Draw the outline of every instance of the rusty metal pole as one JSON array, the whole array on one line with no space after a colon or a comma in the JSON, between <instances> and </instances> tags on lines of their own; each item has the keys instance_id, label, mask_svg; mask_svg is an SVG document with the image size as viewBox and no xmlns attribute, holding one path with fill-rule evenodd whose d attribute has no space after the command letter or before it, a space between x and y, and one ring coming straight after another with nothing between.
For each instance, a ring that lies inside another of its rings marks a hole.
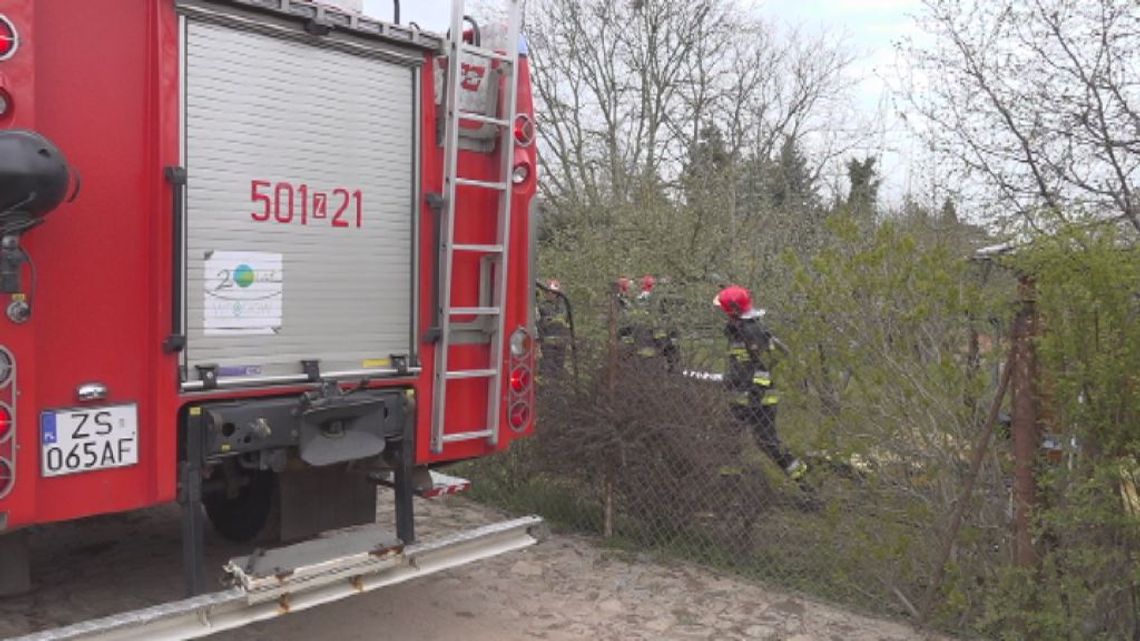
<instances>
[{"instance_id":1,"label":"rusty metal pole","mask_svg":"<svg viewBox=\"0 0 1140 641\"><path fill-rule=\"evenodd\" d=\"M925 625L934 609L936 599L943 584L948 561L954 548L967 509L972 501L974 489L980 474L1009 385L1012 371L1017 360L1016 352L1018 345L1012 345L985 423L974 449L970 470L966 477L964 487L954 505L934 570L934 575L928 586L918 617L920 624Z\"/></svg>"},{"instance_id":2,"label":"rusty metal pole","mask_svg":"<svg viewBox=\"0 0 1140 641\"><path fill-rule=\"evenodd\" d=\"M1035 468L1040 444L1037 415L1036 371L1036 355L1034 341L1037 331L1036 290L1032 277L1021 275L1019 285L1020 308L1013 327L1017 356L1011 378L1013 411L1012 432L1014 463L1014 520L1015 542L1014 558L1017 565L1023 568L1035 568L1038 558L1032 535L1032 517L1036 504Z\"/></svg>"},{"instance_id":3,"label":"rusty metal pole","mask_svg":"<svg viewBox=\"0 0 1140 641\"><path fill-rule=\"evenodd\" d=\"M607 367L606 377L607 389L607 408L614 408L616 403L616 374L618 358L618 339L617 335L618 315L618 302L619 286L617 282L611 285L609 293L608 318ZM603 477L603 535L606 539L613 537L614 523L614 491L613 470L607 465L604 470Z\"/></svg>"}]
</instances>

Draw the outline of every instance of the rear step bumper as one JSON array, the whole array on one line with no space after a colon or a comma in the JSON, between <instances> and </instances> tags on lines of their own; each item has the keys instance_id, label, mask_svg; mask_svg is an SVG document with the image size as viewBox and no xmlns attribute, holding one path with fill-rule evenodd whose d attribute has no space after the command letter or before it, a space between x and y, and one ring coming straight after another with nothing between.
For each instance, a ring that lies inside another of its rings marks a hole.
<instances>
[{"instance_id":1,"label":"rear step bumper","mask_svg":"<svg viewBox=\"0 0 1140 641\"><path fill-rule=\"evenodd\" d=\"M367 591L404 582L534 545L547 537L547 529L541 517L525 517L460 532L450 536L401 548L391 534L370 527L230 561L226 568L236 587L220 592L182 600L16 638L9 641L148 641L198 638L324 604ZM319 560L322 553L340 553L327 560Z\"/></svg>"}]
</instances>

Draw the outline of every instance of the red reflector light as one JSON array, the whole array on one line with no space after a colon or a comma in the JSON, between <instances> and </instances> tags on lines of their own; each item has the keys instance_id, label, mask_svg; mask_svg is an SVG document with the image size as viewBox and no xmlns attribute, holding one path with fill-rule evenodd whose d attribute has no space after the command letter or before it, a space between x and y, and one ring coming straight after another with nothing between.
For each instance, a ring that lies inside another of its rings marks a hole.
<instances>
[{"instance_id":1,"label":"red reflector light","mask_svg":"<svg viewBox=\"0 0 1140 641\"><path fill-rule=\"evenodd\" d=\"M0 87L0 120L8 118L12 111L13 101L9 93Z\"/></svg>"},{"instance_id":2,"label":"red reflector light","mask_svg":"<svg viewBox=\"0 0 1140 641\"><path fill-rule=\"evenodd\" d=\"M0 348L0 388L5 387L12 379L14 372L14 363L11 354L1 346Z\"/></svg>"},{"instance_id":3,"label":"red reflector light","mask_svg":"<svg viewBox=\"0 0 1140 641\"><path fill-rule=\"evenodd\" d=\"M525 114L519 114L516 118L514 125L514 134L516 142L519 146L526 147L533 143L535 136L535 128L532 120Z\"/></svg>"},{"instance_id":4,"label":"red reflector light","mask_svg":"<svg viewBox=\"0 0 1140 641\"><path fill-rule=\"evenodd\" d=\"M19 46L19 36L13 23L6 16L0 15L0 61L9 59L15 54Z\"/></svg>"},{"instance_id":5,"label":"red reflector light","mask_svg":"<svg viewBox=\"0 0 1140 641\"><path fill-rule=\"evenodd\" d=\"M0 440L4 440L10 433L14 427L15 421L12 411L7 405L0 404Z\"/></svg>"},{"instance_id":6,"label":"red reflector light","mask_svg":"<svg viewBox=\"0 0 1140 641\"><path fill-rule=\"evenodd\" d=\"M524 368L517 368L510 374L510 382L512 390L516 392L522 392L530 388L531 382L531 373Z\"/></svg>"},{"instance_id":7,"label":"red reflector light","mask_svg":"<svg viewBox=\"0 0 1140 641\"><path fill-rule=\"evenodd\" d=\"M4 459L0 459L0 497L6 496L14 484L15 479L14 470L11 463Z\"/></svg>"},{"instance_id":8,"label":"red reflector light","mask_svg":"<svg viewBox=\"0 0 1140 641\"><path fill-rule=\"evenodd\" d=\"M530 409L528 405L524 403L516 403L511 409L509 419L511 427L516 430L520 430L526 427L530 421Z\"/></svg>"}]
</instances>

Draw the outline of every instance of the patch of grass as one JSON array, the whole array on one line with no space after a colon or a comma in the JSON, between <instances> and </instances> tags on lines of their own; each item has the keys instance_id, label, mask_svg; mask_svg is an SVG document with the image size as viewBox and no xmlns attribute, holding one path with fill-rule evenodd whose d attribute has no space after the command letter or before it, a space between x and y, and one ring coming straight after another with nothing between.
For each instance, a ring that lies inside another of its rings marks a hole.
<instances>
[{"instance_id":1,"label":"patch of grass","mask_svg":"<svg viewBox=\"0 0 1140 641\"><path fill-rule=\"evenodd\" d=\"M600 533L602 529L603 511L599 501L592 496L584 496L582 490L568 483L542 476L536 476L524 481L507 484L496 481L493 476L482 474L477 463L465 467L461 474L472 478L473 484L467 495L474 500L504 509L515 514L539 514L557 529Z\"/></svg>"}]
</instances>

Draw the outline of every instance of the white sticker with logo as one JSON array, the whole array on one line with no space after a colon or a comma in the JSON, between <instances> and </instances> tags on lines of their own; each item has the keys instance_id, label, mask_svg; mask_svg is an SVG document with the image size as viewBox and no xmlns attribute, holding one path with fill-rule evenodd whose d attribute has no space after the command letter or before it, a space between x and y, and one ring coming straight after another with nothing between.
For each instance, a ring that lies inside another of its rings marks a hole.
<instances>
[{"instance_id":1,"label":"white sticker with logo","mask_svg":"<svg viewBox=\"0 0 1140 641\"><path fill-rule=\"evenodd\" d=\"M206 256L204 272L204 330L206 335L270 335L280 332L282 325L283 290L283 256L279 253L215 251Z\"/></svg>"}]
</instances>

